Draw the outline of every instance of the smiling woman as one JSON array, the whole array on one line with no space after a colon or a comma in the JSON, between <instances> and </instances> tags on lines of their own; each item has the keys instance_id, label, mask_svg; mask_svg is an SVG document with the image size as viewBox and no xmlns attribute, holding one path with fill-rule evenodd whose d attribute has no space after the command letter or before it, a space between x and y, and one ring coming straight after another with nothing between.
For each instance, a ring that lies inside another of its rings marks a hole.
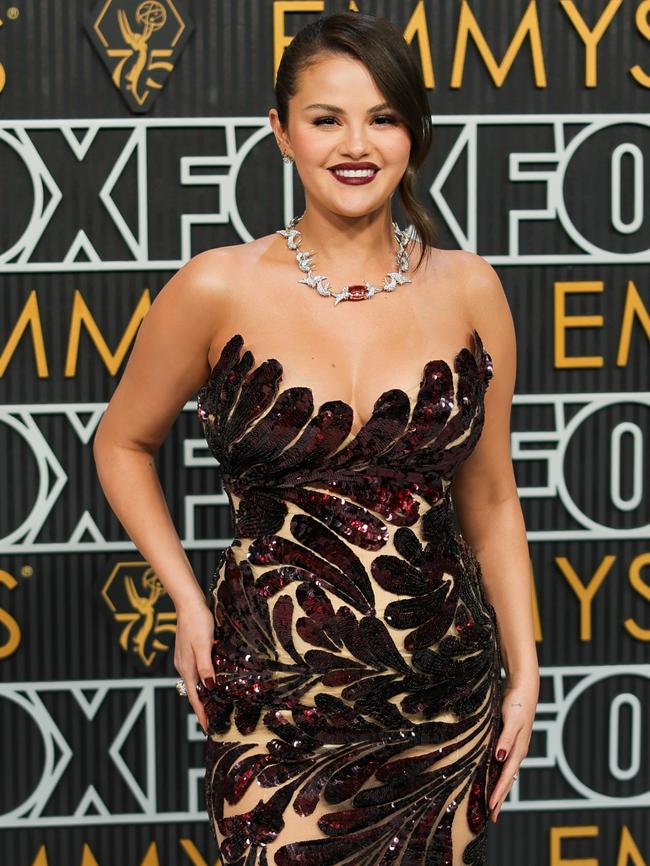
<instances>
[{"instance_id":1,"label":"smiling woman","mask_svg":"<svg viewBox=\"0 0 650 866\"><path fill-rule=\"evenodd\" d=\"M509 417L515 379L515 331L503 288L493 269L478 255L433 247L434 222L414 195L415 178L432 142L431 114L419 70L401 33L388 21L359 13L326 15L294 36L280 63L270 120L280 152L294 164L304 187L306 211L266 237L196 255L164 286L142 323L129 363L95 436L95 453L104 490L122 522L163 583L177 610L175 654L181 697L189 700L207 736L204 796L223 866L486 866L488 819L495 820L529 745L538 685L530 588L530 559L509 447ZM235 537L218 560L207 596L192 578L170 521L150 457L195 386L201 430L216 461L231 511ZM393 218L391 200L397 190L412 230L402 230ZM501 664L508 665L508 686L501 685Z\"/></svg>"},{"instance_id":2,"label":"smiling woman","mask_svg":"<svg viewBox=\"0 0 650 866\"><path fill-rule=\"evenodd\" d=\"M258 363L239 332L225 341L198 398L198 412L209 447L218 461L235 520L235 539L219 563L208 596L216 627L211 659L216 676L197 685L208 723L205 790L209 814L224 866L375 866L486 866L488 810L497 811L516 773L501 778L498 751L503 745L501 647L496 611L485 594L479 560L452 520L451 480L477 449L485 421L485 397L493 372L492 358L474 327L471 346L455 344L452 361L428 354L415 387L384 389L364 419L342 398L319 402L301 373L290 387L284 373L306 368L285 349L283 361L264 355ZM388 21L346 12L324 18L299 32L283 56L276 83L277 105L268 114L281 152L295 164L305 190L307 209L281 232L306 277L298 281L338 300L365 300L411 283L407 237L391 219L390 198L397 188L421 252L414 273L433 252L434 224L413 194L414 181L431 141L430 112L417 68L402 37ZM380 288L367 281L333 292L327 275L349 269L353 247L369 265L391 260L397 240L396 263ZM397 332L379 312L337 322L305 301L301 313L355 345L360 328ZM281 332L293 343L314 327L285 315L276 319L265 304L258 323L244 300L237 319L251 322L250 333ZM511 398L505 354L494 412L505 413ZM497 448L478 462L499 467L498 455L508 451L502 424ZM509 724L520 728L520 753L525 744L532 700L525 700L529 712ZM312 272L311 252L300 249L303 236L319 250L319 275ZM266 240L256 257L267 260L284 252ZM529 615L520 640L530 654L532 643ZM426 319L442 335L442 308ZM511 473L505 472L509 493L516 499ZM508 320L502 297L493 306ZM522 561L525 533L517 526Z\"/></svg>"}]
</instances>

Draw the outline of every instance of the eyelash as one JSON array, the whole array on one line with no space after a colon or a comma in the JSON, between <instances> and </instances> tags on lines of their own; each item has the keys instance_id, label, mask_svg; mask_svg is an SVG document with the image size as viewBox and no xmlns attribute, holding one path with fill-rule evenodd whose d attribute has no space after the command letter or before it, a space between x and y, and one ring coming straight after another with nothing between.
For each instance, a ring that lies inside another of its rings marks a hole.
<instances>
[{"instance_id":1,"label":"eyelash","mask_svg":"<svg viewBox=\"0 0 650 866\"><path fill-rule=\"evenodd\" d=\"M380 115L373 118L376 120L380 118L384 118L390 122L388 124L384 123L378 125L397 125L398 120L395 116L391 115ZM324 125L333 125L328 123L326 124L322 122L326 120L335 119L331 115L326 117L320 117L313 121L313 125L319 126Z\"/></svg>"}]
</instances>

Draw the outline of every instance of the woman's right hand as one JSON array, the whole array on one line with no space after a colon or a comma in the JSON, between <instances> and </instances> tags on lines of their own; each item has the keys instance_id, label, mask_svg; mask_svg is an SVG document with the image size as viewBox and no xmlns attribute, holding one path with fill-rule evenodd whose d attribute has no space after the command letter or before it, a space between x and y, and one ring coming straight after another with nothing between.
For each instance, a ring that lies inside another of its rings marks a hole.
<instances>
[{"instance_id":1,"label":"woman's right hand","mask_svg":"<svg viewBox=\"0 0 650 866\"><path fill-rule=\"evenodd\" d=\"M214 617L206 602L199 600L198 602L178 608L174 657L174 666L185 682L188 698L202 729L207 737L208 729L206 713L197 691L197 685L200 679L208 688L213 689L215 673L211 657L214 635Z\"/></svg>"}]
</instances>

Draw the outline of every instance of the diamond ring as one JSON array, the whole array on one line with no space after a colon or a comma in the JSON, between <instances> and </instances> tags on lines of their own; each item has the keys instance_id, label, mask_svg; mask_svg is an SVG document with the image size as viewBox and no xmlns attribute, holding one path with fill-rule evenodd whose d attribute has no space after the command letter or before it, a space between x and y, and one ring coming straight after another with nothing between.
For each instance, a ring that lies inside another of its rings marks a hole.
<instances>
[{"instance_id":1,"label":"diamond ring","mask_svg":"<svg viewBox=\"0 0 650 866\"><path fill-rule=\"evenodd\" d=\"M185 680L181 679L176 682L175 686L176 690L180 696L187 696L187 689L184 681Z\"/></svg>"}]
</instances>

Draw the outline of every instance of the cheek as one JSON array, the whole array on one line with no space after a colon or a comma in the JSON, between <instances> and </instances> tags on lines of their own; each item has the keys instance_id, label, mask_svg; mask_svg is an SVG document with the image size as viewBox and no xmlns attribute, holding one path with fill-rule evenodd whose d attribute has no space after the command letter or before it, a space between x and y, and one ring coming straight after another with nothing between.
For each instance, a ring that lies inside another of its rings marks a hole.
<instances>
[{"instance_id":1,"label":"cheek","mask_svg":"<svg viewBox=\"0 0 650 866\"><path fill-rule=\"evenodd\" d=\"M389 153L391 160L397 164L403 164L408 163L411 150L411 140L408 132L399 132L390 143L390 150L386 152Z\"/></svg>"},{"instance_id":2,"label":"cheek","mask_svg":"<svg viewBox=\"0 0 650 866\"><path fill-rule=\"evenodd\" d=\"M317 129L315 132L309 129L304 129L294 134L292 138L292 142L295 152L302 164L308 167L311 165L319 167L331 149L331 142L326 142L326 136L319 135Z\"/></svg>"}]
</instances>

